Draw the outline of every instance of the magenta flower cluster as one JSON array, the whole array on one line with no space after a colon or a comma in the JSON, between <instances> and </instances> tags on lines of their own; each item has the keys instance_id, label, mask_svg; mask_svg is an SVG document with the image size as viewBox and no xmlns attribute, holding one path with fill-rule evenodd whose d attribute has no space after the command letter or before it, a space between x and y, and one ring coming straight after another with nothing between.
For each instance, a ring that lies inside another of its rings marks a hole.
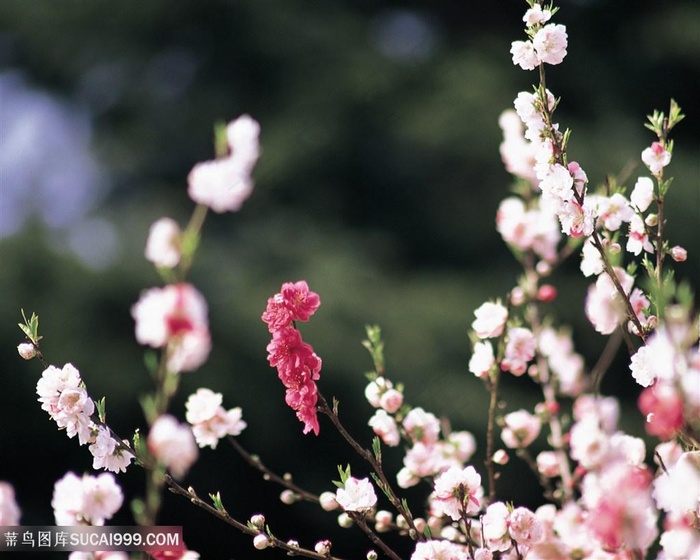
<instances>
[{"instance_id":1,"label":"magenta flower cluster","mask_svg":"<svg viewBox=\"0 0 700 560\"><path fill-rule=\"evenodd\" d=\"M302 340L301 334L296 327L296 321L307 321L320 305L319 295L310 291L305 280L294 283L289 282L282 285L280 292L268 299L267 307L261 318L268 326L272 339L267 347L269 366L277 368L279 377L286 389L285 402L296 412L297 416L304 424L304 433L312 431L318 436L319 428L316 405L318 398L316 383L320 376L322 361L310 345Z\"/></svg>"}]
</instances>

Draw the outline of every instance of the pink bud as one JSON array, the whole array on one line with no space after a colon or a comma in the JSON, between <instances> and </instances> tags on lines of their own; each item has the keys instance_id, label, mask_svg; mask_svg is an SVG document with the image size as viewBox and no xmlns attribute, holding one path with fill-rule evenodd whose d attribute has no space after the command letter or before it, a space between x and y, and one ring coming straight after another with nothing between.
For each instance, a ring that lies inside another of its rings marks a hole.
<instances>
[{"instance_id":1,"label":"pink bud","mask_svg":"<svg viewBox=\"0 0 700 560\"><path fill-rule=\"evenodd\" d=\"M545 303L553 301L557 296L557 291L555 287L548 284L544 284L538 289L537 296L538 300Z\"/></svg>"},{"instance_id":2,"label":"pink bud","mask_svg":"<svg viewBox=\"0 0 700 560\"><path fill-rule=\"evenodd\" d=\"M687 257L687 250L680 246L674 246L670 251L671 256L675 262L682 262L686 261Z\"/></svg>"},{"instance_id":3,"label":"pink bud","mask_svg":"<svg viewBox=\"0 0 700 560\"><path fill-rule=\"evenodd\" d=\"M35 357L37 352L35 347L32 343L26 342L18 345L17 349L20 356L25 360L29 360Z\"/></svg>"}]
</instances>

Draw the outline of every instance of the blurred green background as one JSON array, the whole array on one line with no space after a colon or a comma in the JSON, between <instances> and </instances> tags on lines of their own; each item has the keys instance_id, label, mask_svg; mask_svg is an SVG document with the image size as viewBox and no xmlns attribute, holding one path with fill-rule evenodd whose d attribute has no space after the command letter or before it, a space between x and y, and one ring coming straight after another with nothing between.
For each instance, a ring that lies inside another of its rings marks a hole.
<instances>
[{"instance_id":1,"label":"blurred green background","mask_svg":"<svg viewBox=\"0 0 700 560\"><path fill-rule=\"evenodd\" d=\"M54 482L68 471L90 471L90 453L58 432L36 402L35 386L41 367L18 358L20 308L39 313L44 355L54 365L75 364L93 397L107 396L108 422L123 435L143 425L137 397L151 389L129 311L142 289L158 284L158 276L142 256L149 224L164 214L185 223L193 206L186 193L186 175L195 163L212 157L213 123L249 113L261 122L262 156L255 171L256 191L239 214L209 215L191 279L208 299L214 350L202 371L185 375L172 411L183 418L186 395L203 386L223 393L226 407L241 406L249 426L239 440L279 473L288 470L312 491L331 490L337 464L353 461L355 475L368 475L322 418L320 437L306 436L283 400L283 390L266 361L267 330L258 317L283 281L304 279L322 296L322 308L302 332L324 361L321 391L340 400L340 414L361 442L372 440L366 421L372 413L362 394L370 361L361 345L365 323L380 323L385 333L389 377L406 385L406 401L450 418L454 429L470 429L483 444L487 393L467 370L470 348L467 334L476 306L511 289L519 272L494 228L495 211L512 181L500 163L498 116L536 77L510 64L510 41L521 39L525 2L287 0L181 2L4 0L0 8L0 355L5 389L0 392L0 479L14 483L26 526L52 523L51 495ZM643 127L644 116L675 98L689 117L679 126L670 174L676 177L668 202L669 237L690 251L677 273L698 285L700 278L700 6L696 1L568 0L555 19L569 28L569 53L563 65L549 69L548 86L562 101L556 118L574 131L569 150L595 184L632 162L642 174L639 154L654 138ZM362 534L339 529L332 514L320 514L310 505L281 506L276 489L249 470L226 444L216 451L205 450L187 480L203 495L219 490L230 513L242 519L263 511L276 534L310 547L320 538L332 538L337 556L363 558L369 544ZM177 498L168 496L161 523L184 525L187 543L206 558L246 558L255 554L250 540ZM587 283L573 261L556 274L561 296L552 306L562 321L573 323L576 343L591 365L605 342L586 322L581 311ZM634 408L635 391L621 356L603 387L628 397L627 428L639 435L641 423ZM501 487L503 498L536 506L536 482L512 464ZM538 398L527 380L508 379L504 388L510 409L532 405ZM131 496L140 491L144 474L134 467L118 478ZM399 452L386 452L390 467L400 466ZM127 506L114 522L131 524ZM422 500L425 488L408 494Z\"/></svg>"}]
</instances>

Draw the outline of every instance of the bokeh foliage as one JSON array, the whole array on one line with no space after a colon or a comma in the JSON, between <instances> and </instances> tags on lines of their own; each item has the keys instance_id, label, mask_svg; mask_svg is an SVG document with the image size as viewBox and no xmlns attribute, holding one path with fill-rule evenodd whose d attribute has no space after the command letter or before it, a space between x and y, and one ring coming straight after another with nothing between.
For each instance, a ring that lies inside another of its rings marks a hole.
<instances>
[{"instance_id":1,"label":"bokeh foliage","mask_svg":"<svg viewBox=\"0 0 700 560\"><path fill-rule=\"evenodd\" d=\"M318 492L331 488L336 464L353 459L325 422L319 439L301 436L300 426L283 403L283 391L265 360L266 329L259 319L267 298L285 281L305 278L324 303L303 334L325 360L320 390L341 399L341 416L364 441L371 441L365 423L371 412L361 393L370 362L360 344L366 322L383 325L390 377L406 384L407 401L451 418L455 429L470 429L483 441L487 394L465 369L469 356L468 330L474 308L489 297L501 296L512 286L518 271L494 229L495 210L511 182L500 162L498 116L535 77L510 65L509 42L520 37L525 2L398 2L287 0L181 2L5 0L0 8L0 65L28 85L90 114L93 152L106 176L107 188L85 218L105 219L117 234L116 248L104 266L92 268L67 249L66 233L33 217L17 234L0 240L0 353L6 390L1 393L0 478L15 484L25 524L52 523L50 500L53 483L68 470L89 470L90 454L57 432L34 400L38 364L23 364L16 354L20 308L40 314L45 356L57 366L70 361L79 368L93 396L107 395L108 420L123 433L143 424L136 398L150 387L128 310L141 291L159 280L141 256L149 224L163 214L184 222L192 208L186 194L186 175L196 162L212 157L212 124L248 112L261 122L263 154L256 170L256 191L238 215L210 215L191 279L207 296L215 348L205 368L183 378L183 392L172 409L182 416L185 396L202 385L223 393L226 406L242 406L249 428L240 439L276 470L286 470ZM639 153L652 139L642 126L644 115L676 98L688 117L679 128L671 172L676 178L668 200L669 237L689 249L690 257L678 273L699 285L700 131L700 8L695 1L564 1L557 19L568 26L570 49L564 64L549 71L548 85L562 100L557 119L574 131L569 149L595 183L633 163L640 174ZM265 511L276 533L304 540L348 534L335 528L334 520L303 505L294 510L275 504L276 489L263 484L225 447L216 453L205 450L189 481L203 494L219 490L229 510L244 518L259 511L257 504L274 503ZM184 525L189 545L210 559L253 555L250 541L172 497L162 522ZM591 363L605 342L583 320L581 311L586 285L574 263L558 273L562 296L553 308L575 326L575 340ZM505 388L510 407L528 406L538 398L524 380L515 380ZM635 397L622 359L604 387ZM9 191L33 186L8 184L0 172L0 222L12 212ZM363 556L368 544L359 534L333 550L340 556ZM504 483L504 497L535 504L536 492ZM140 489L143 474L134 469L119 479L132 491Z\"/></svg>"}]
</instances>

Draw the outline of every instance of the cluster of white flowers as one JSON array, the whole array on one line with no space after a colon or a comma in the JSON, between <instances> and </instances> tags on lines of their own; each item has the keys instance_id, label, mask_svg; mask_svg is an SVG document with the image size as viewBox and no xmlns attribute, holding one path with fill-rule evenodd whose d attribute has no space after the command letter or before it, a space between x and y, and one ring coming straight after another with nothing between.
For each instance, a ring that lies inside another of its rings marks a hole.
<instances>
[{"instance_id":1,"label":"cluster of white flowers","mask_svg":"<svg viewBox=\"0 0 700 560\"><path fill-rule=\"evenodd\" d=\"M92 417L95 411L95 405L88 393L77 369L70 362L60 369L52 365L46 368L37 384L37 391L42 407L58 425L59 429L65 429L69 439L78 436L80 445L89 444L89 449L93 456L93 469L103 468L115 472L124 471L134 457L132 453L120 446L118 441L114 439L108 427L94 422Z\"/></svg>"}]
</instances>

